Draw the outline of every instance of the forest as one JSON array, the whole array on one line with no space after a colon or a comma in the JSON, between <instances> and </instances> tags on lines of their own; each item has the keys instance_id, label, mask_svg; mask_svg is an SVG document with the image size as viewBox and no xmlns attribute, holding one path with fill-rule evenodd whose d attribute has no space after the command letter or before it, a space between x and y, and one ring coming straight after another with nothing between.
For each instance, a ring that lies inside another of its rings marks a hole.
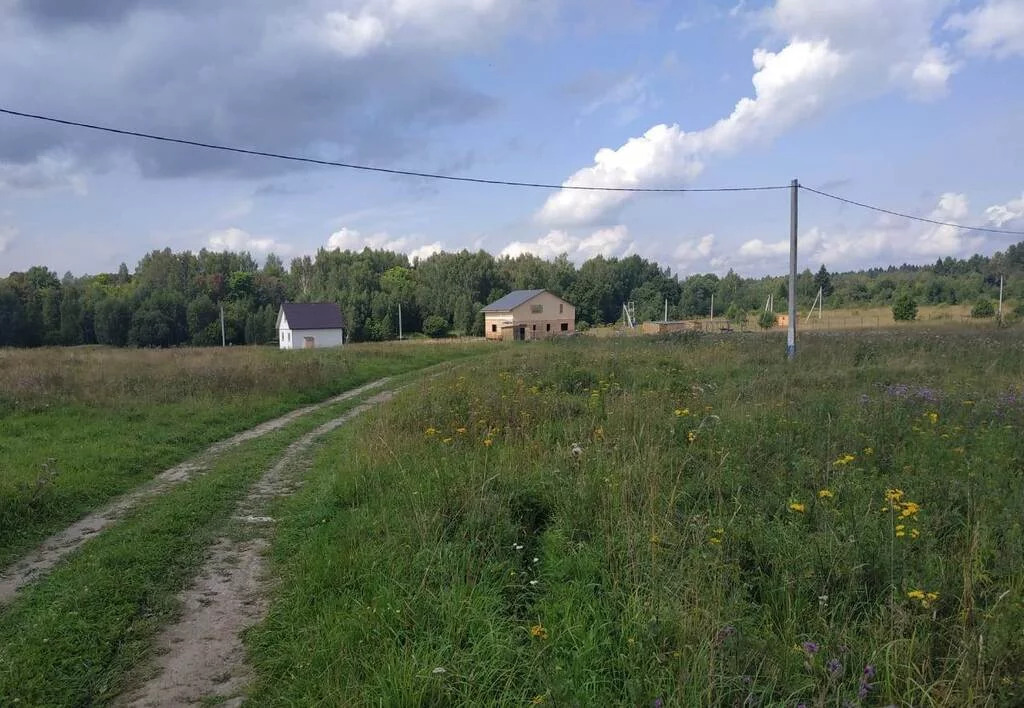
<instances>
[{"instance_id":1,"label":"forest","mask_svg":"<svg viewBox=\"0 0 1024 708\"><path fill-rule=\"evenodd\" d=\"M549 261L529 254L496 258L484 251L443 252L412 262L403 254L380 250L344 251L320 249L315 255L293 259L288 267L272 253L261 266L249 253L198 251L173 252L168 248L146 254L132 271L123 263L116 273L62 277L41 265L0 278L0 346L26 347L91 344L146 347L201 346L221 344L221 311L229 344L276 344L276 315L281 302L333 301L341 305L351 341L396 339L401 309L403 333L483 335L481 307L514 289L546 288L576 304L579 329L619 321L624 301L634 301L638 320L662 319L666 299L671 320L709 316L713 301L716 315L738 320L762 308L769 294L773 294L776 311L784 311L788 289L785 277L744 278L730 270L726 275L694 274L683 277L637 255L621 258L595 257L577 266L564 255ZM944 258L928 266L906 265L831 274L823 263L817 271L804 270L798 278L798 308L807 308L821 289L826 309L890 305L898 295L909 295L919 304L967 304L997 297L1000 277L1005 277L1005 299L1024 303L1024 245L1023 241L991 256L975 255L966 259Z\"/></svg>"}]
</instances>

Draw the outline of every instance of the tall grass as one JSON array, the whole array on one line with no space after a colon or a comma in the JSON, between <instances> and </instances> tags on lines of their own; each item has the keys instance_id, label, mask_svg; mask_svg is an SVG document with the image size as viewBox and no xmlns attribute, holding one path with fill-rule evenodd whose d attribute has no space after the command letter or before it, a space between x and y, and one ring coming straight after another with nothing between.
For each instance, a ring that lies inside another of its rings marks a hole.
<instances>
[{"instance_id":1,"label":"tall grass","mask_svg":"<svg viewBox=\"0 0 1024 708\"><path fill-rule=\"evenodd\" d=\"M1024 488L1021 484L1024 352L1010 335L945 334L805 337L796 363L782 360L783 340L773 336L568 341L515 348L495 361L465 365L458 377L429 381L326 446L304 491L285 504L275 554L282 581L269 618L249 639L260 674L257 704L850 705L1020 705L1024 700Z\"/></svg>"},{"instance_id":2,"label":"tall grass","mask_svg":"<svg viewBox=\"0 0 1024 708\"><path fill-rule=\"evenodd\" d=\"M471 345L427 347L407 342L349 346L342 350L282 351L251 347L219 349L121 350L96 347L0 351L0 568L46 534L215 441L305 403L323 399L373 379L493 349Z\"/></svg>"}]
</instances>

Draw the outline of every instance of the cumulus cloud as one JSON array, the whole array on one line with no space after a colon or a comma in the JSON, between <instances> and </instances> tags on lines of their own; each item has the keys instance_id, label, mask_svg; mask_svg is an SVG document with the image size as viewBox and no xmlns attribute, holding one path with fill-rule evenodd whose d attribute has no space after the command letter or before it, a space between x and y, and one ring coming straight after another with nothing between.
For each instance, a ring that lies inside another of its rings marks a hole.
<instances>
[{"instance_id":1,"label":"cumulus cloud","mask_svg":"<svg viewBox=\"0 0 1024 708\"><path fill-rule=\"evenodd\" d=\"M617 148L603 148L595 154L593 165L579 170L562 183L566 186L633 187L664 187L686 185L700 175L707 160L770 140L817 113L900 87L921 98L941 95L957 66L943 47L933 44L930 31L946 0L901 0L898 8L889 0L860 0L843 3L823 3L818 0L778 0L760 16L771 34L788 37L788 43L776 52L760 47L753 51L753 96L740 99L729 115L701 130L687 131L677 125L655 125ZM550 196L536 215L541 222L561 226L599 223L629 199L629 193L562 190Z\"/></svg>"},{"instance_id":2,"label":"cumulus cloud","mask_svg":"<svg viewBox=\"0 0 1024 708\"><path fill-rule=\"evenodd\" d=\"M998 228L1020 224L1024 225L1024 192L1020 198L1011 200L1004 204L990 206L985 210L985 214L987 222Z\"/></svg>"},{"instance_id":3,"label":"cumulus cloud","mask_svg":"<svg viewBox=\"0 0 1024 708\"><path fill-rule=\"evenodd\" d=\"M60 189L67 189L80 196L87 194L87 183L75 160L67 155L57 151L52 151L40 155L30 161L20 164L0 161L0 191L46 191Z\"/></svg>"},{"instance_id":4,"label":"cumulus cloud","mask_svg":"<svg viewBox=\"0 0 1024 708\"><path fill-rule=\"evenodd\" d=\"M426 157L433 131L469 123L493 112L498 101L454 70L450 59L457 53L491 49L516 27L539 22L553 12L546 3L522 3L511 0L303 0L285 3L269 0L214 4L192 0L169 3L150 0L36 0L19 2L0 12L0 65L8 69L0 86L0 104L31 107L39 112L210 142L364 162L391 163L408 156ZM146 177L176 177L210 173L248 179L299 169L295 164L137 141L126 141L5 116L0 134L0 165L22 167L59 149L75 158L81 170L106 170L113 159L130 158Z\"/></svg>"},{"instance_id":5,"label":"cumulus cloud","mask_svg":"<svg viewBox=\"0 0 1024 708\"><path fill-rule=\"evenodd\" d=\"M712 254L716 239L714 234L708 234L698 239L693 239L682 242L677 246L673 252L673 257L677 263L684 265L689 265L699 261L708 259Z\"/></svg>"},{"instance_id":6,"label":"cumulus cloud","mask_svg":"<svg viewBox=\"0 0 1024 708\"><path fill-rule=\"evenodd\" d=\"M414 245L413 238L407 236L395 237L385 232L378 232L370 234L364 234L355 229L344 227L330 234L326 246L330 250L343 250L360 251L367 247L373 250L385 250L394 252L405 253L413 260L426 258L433 254L442 251L443 247L439 240L428 244Z\"/></svg>"},{"instance_id":7,"label":"cumulus cloud","mask_svg":"<svg viewBox=\"0 0 1024 708\"><path fill-rule=\"evenodd\" d=\"M597 256L624 256L633 251L636 245L631 242L627 243L629 236L628 228L622 224L611 227L600 229L584 237L575 236L564 230L552 230L534 242L514 241L503 248L499 255L514 258L527 253L546 259L552 259L566 253L573 261L578 263Z\"/></svg>"},{"instance_id":8,"label":"cumulus cloud","mask_svg":"<svg viewBox=\"0 0 1024 708\"><path fill-rule=\"evenodd\" d=\"M210 233L208 237L208 248L217 251L245 251L265 254L273 252L282 255L289 254L293 248L288 244L276 241L268 237L257 237L242 229L234 227L218 230Z\"/></svg>"},{"instance_id":9,"label":"cumulus cloud","mask_svg":"<svg viewBox=\"0 0 1024 708\"><path fill-rule=\"evenodd\" d=\"M945 27L951 30L959 30L964 33L959 43L964 51L975 54L991 54L1001 58L1017 54L1024 55L1024 4L1017 0L988 0L967 13L956 13L947 20Z\"/></svg>"}]
</instances>

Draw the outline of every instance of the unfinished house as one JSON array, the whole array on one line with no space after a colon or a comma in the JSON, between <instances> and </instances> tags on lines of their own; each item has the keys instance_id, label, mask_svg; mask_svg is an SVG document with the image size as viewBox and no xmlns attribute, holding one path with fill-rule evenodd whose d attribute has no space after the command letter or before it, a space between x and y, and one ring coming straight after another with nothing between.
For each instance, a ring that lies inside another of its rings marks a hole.
<instances>
[{"instance_id":1,"label":"unfinished house","mask_svg":"<svg viewBox=\"0 0 1024 708\"><path fill-rule=\"evenodd\" d=\"M518 341L538 339L569 334L575 331L575 307L561 298L545 290L516 290L483 308L485 319L485 337L490 340L514 340Z\"/></svg>"}]
</instances>

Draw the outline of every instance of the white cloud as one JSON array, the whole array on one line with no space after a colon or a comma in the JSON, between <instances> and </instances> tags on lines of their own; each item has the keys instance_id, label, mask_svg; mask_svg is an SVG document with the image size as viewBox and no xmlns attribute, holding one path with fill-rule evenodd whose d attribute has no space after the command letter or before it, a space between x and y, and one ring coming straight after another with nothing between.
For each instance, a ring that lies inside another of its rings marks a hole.
<instances>
[{"instance_id":1,"label":"white cloud","mask_svg":"<svg viewBox=\"0 0 1024 708\"><path fill-rule=\"evenodd\" d=\"M326 14L324 31L327 35L329 44L344 56L352 57L364 54L383 43L387 32L384 23L380 18L370 14L362 14L354 17L345 12L336 11Z\"/></svg>"},{"instance_id":2,"label":"white cloud","mask_svg":"<svg viewBox=\"0 0 1024 708\"><path fill-rule=\"evenodd\" d=\"M1019 0L989 0L967 13L958 13L951 16L945 25L947 29L964 31L964 35L960 41L960 47L966 52L974 54L992 54L998 57L1006 57L1015 54L1024 54L1024 4Z\"/></svg>"},{"instance_id":3,"label":"white cloud","mask_svg":"<svg viewBox=\"0 0 1024 708\"><path fill-rule=\"evenodd\" d=\"M636 187L667 187L685 185L700 175L707 160L770 140L817 113L896 88L904 88L917 97L931 98L942 94L957 65L943 48L932 44L930 29L949 0L852 0L843 3L814 0L779 0L759 16L772 34L789 37L788 43L776 52L760 47L753 51L753 97L740 98L731 114L703 129L687 132L678 125L654 125L642 135L630 139L618 148L603 148L595 154L594 165L580 169L563 182L563 186ZM562 190L550 196L536 215L541 222L553 225L597 224L630 198L629 193Z\"/></svg>"},{"instance_id":4,"label":"white cloud","mask_svg":"<svg viewBox=\"0 0 1024 708\"><path fill-rule=\"evenodd\" d=\"M210 233L208 237L208 245L210 249L217 251L246 251L264 254L272 252L282 255L290 253L292 249L290 245L276 241L268 237L256 237L242 229L234 227L218 230Z\"/></svg>"},{"instance_id":5,"label":"white cloud","mask_svg":"<svg viewBox=\"0 0 1024 708\"><path fill-rule=\"evenodd\" d=\"M422 260L442 251L443 249L441 242L435 240L435 242L415 248L408 253L409 258L414 261L418 259Z\"/></svg>"},{"instance_id":6,"label":"white cloud","mask_svg":"<svg viewBox=\"0 0 1024 708\"><path fill-rule=\"evenodd\" d=\"M418 258L423 259L444 249L440 241L426 244L414 245L414 239L408 236L394 237L385 231L366 235L355 229L344 227L329 235L326 246L330 250L343 250L360 251L367 247L373 250L384 250L407 254L411 260Z\"/></svg>"},{"instance_id":7,"label":"white cloud","mask_svg":"<svg viewBox=\"0 0 1024 708\"><path fill-rule=\"evenodd\" d=\"M680 32L688 30L694 27L695 23L691 20L685 18L678 21L675 26L674 30Z\"/></svg>"},{"instance_id":8,"label":"white cloud","mask_svg":"<svg viewBox=\"0 0 1024 708\"><path fill-rule=\"evenodd\" d=\"M674 249L673 256L677 263L687 265L706 259L711 256L716 239L714 234L708 234L698 239L688 240L681 243Z\"/></svg>"},{"instance_id":9,"label":"white cloud","mask_svg":"<svg viewBox=\"0 0 1024 708\"><path fill-rule=\"evenodd\" d=\"M60 151L42 154L32 162L21 164L16 164L0 162L0 191L46 191L58 189L69 189L78 196L85 196L88 192L85 179L75 160Z\"/></svg>"},{"instance_id":10,"label":"white cloud","mask_svg":"<svg viewBox=\"0 0 1024 708\"><path fill-rule=\"evenodd\" d=\"M1017 222L1024 222L1024 192L1021 197L1010 201L1004 204L990 206L985 210L985 214L987 222L998 228L1015 224Z\"/></svg>"},{"instance_id":11,"label":"white cloud","mask_svg":"<svg viewBox=\"0 0 1024 708\"><path fill-rule=\"evenodd\" d=\"M0 254L5 253L13 243L17 234L17 230L11 226L0 226Z\"/></svg>"},{"instance_id":12,"label":"white cloud","mask_svg":"<svg viewBox=\"0 0 1024 708\"><path fill-rule=\"evenodd\" d=\"M514 241L506 246L499 255L515 258L522 254L529 253L545 259L553 259L564 253L568 255L573 261L578 263L600 255L607 257L618 256L623 257L635 250L635 243L627 243L629 235L626 225L618 225L597 230L585 237L577 237L564 230L551 230L547 234L532 242Z\"/></svg>"}]
</instances>

